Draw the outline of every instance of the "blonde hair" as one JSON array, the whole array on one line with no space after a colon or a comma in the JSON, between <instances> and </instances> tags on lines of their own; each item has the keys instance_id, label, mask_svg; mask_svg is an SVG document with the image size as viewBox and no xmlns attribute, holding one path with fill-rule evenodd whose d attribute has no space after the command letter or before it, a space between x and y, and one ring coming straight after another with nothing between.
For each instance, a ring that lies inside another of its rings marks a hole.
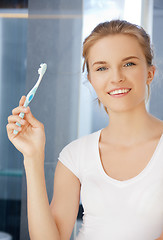
<instances>
[{"instance_id":1,"label":"blonde hair","mask_svg":"<svg viewBox=\"0 0 163 240\"><path fill-rule=\"evenodd\" d=\"M87 72L89 73L89 69L88 60L90 47L94 45L94 43L100 39L109 35L122 34L123 34L135 37L138 41L143 51L148 66L152 66L153 65L152 61L154 56L152 47L151 46L150 37L145 31L142 27L135 24L133 24L124 20L113 20L109 22L109 21L101 23L96 26L88 37L84 40L83 45L83 56L84 60L83 67L83 73L86 65ZM148 101L150 94L150 88L149 84L147 84L148 90L148 94L147 101ZM107 109L108 108L104 107L105 111L108 113ZM101 105L101 103L99 99L98 100L99 105Z\"/></svg>"}]
</instances>

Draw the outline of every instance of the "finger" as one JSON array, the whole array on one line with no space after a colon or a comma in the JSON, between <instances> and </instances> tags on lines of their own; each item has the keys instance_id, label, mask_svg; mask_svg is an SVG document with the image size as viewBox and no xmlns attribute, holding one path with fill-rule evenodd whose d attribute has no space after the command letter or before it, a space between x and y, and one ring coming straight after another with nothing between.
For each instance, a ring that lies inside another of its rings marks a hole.
<instances>
[{"instance_id":1,"label":"finger","mask_svg":"<svg viewBox=\"0 0 163 240\"><path fill-rule=\"evenodd\" d=\"M27 122L29 122L32 126L37 128L38 127L43 127L45 126L32 115L34 114L32 114L30 109L28 105L29 110L27 114L26 112L26 118Z\"/></svg>"},{"instance_id":2,"label":"finger","mask_svg":"<svg viewBox=\"0 0 163 240\"><path fill-rule=\"evenodd\" d=\"M21 125L25 125L26 121L17 115L10 115L8 118L8 123L16 123L17 122L21 124Z\"/></svg>"},{"instance_id":3,"label":"finger","mask_svg":"<svg viewBox=\"0 0 163 240\"><path fill-rule=\"evenodd\" d=\"M9 123L11 124L7 124L6 127L8 134L12 134L14 130L17 130L19 133L22 129L22 127L20 127L13 123Z\"/></svg>"},{"instance_id":4,"label":"finger","mask_svg":"<svg viewBox=\"0 0 163 240\"><path fill-rule=\"evenodd\" d=\"M21 113L21 112L26 113L30 110L29 109L24 107L25 106L19 106L17 107L12 110L12 114L15 115L17 115Z\"/></svg>"},{"instance_id":5,"label":"finger","mask_svg":"<svg viewBox=\"0 0 163 240\"><path fill-rule=\"evenodd\" d=\"M22 96L19 102L19 106L23 106L25 102L26 98L26 96Z\"/></svg>"}]
</instances>

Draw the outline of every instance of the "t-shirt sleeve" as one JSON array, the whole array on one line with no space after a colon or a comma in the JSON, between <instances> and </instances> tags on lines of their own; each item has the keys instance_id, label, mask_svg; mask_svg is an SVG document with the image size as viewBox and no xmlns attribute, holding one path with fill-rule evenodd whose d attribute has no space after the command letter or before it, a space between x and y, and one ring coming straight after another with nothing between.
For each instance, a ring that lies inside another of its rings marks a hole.
<instances>
[{"instance_id":1,"label":"t-shirt sleeve","mask_svg":"<svg viewBox=\"0 0 163 240\"><path fill-rule=\"evenodd\" d=\"M78 145L76 141L74 141L70 143L63 148L59 155L58 160L61 162L80 180L80 157L79 149Z\"/></svg>"}]
</instances>

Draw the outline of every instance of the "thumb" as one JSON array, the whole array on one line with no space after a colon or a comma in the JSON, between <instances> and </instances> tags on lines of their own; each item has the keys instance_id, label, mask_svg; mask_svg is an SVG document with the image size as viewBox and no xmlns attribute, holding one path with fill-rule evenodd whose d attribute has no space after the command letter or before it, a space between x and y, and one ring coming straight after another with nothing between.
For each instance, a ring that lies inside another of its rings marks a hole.
<instances>
[{"instance_id":1,"label":"thumb","mask_svg":"<svg viewBox=\"0 0 163 240\"><path fill-rule=\"evenodd\" d=\"M29 122L29 123L31 126L36 128L41 126L41 122L38 121L33 115L31 111L29 106L28 105L27 110L28 110L26 114L25 114L27 122Z\"/></svg>"}]
</instances>

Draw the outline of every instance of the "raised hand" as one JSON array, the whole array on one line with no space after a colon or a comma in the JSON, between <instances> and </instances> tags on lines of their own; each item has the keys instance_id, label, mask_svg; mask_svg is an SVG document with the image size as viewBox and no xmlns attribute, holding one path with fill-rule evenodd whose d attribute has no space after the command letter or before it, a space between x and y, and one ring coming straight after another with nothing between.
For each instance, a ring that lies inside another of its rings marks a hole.
<instances>
[{"instance_id":1,"label":"raised hand","mask_svg":"<svg viewBox=\"0 0 163 240\"><path fill-rule=\"evenodd\" d=\"M26 108L23 106L26 99L26 97L22 96L19 103L19 106L15 108L12 110L12 114L8 118L8 123L6 127L9 140L13 143L13 144L24 156L29 158L34 156L38 156L44 152L45 144L45 136L44 125L35 118L32 114L29 107ZM25 113L24 119L23 119L18 115L22 112ZM13 132L15 130L19 131L17 135L16 136ZM22 127L16 126L16 122L20 123Z\"/></svg>"}]
</instances>

